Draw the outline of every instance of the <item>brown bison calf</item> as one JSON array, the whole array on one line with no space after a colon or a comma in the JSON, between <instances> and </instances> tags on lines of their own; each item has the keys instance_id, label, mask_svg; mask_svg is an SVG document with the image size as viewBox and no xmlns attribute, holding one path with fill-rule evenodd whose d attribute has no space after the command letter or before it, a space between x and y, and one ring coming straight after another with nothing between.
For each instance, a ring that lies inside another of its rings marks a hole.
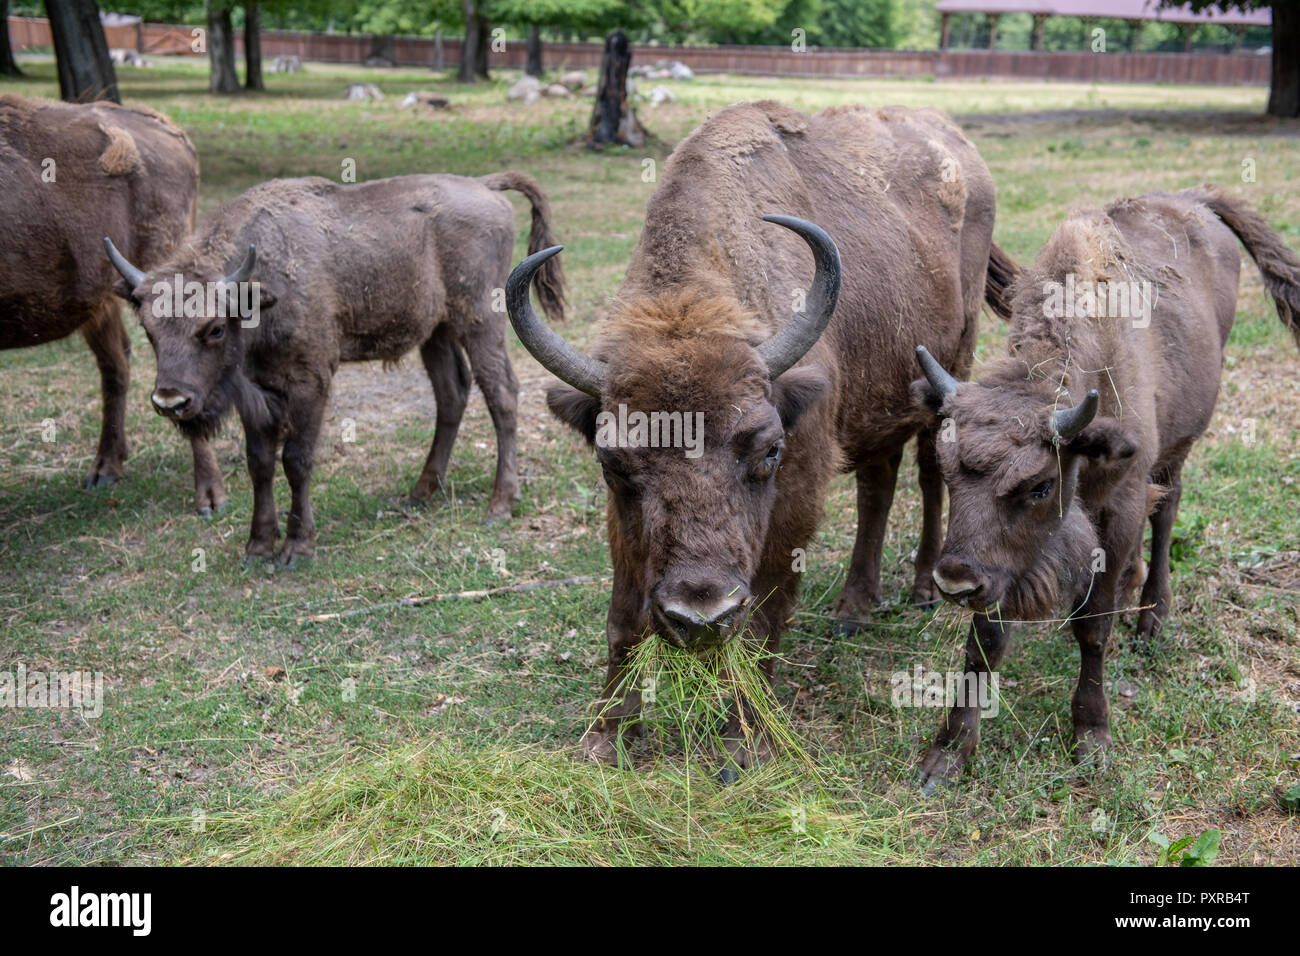
<instances>
[{"instance_id":1,"label":"brown bison calf","mask_svg":"<svg viewBox=\"0 0 1300 956\"><path fill-rule=\"evenodd\" d=\"M969 367L981 302L990 286L994 193L991 177L974 147L951 121L934 111L838 107L808 117L770 101L721 110L677 147L647 208L645 224L620 291L618 307L590 356L579 352L539 322L528 304L528 280L554 249L519 264L507 289L507 306L522 343L565 384L547 394L553 412L593 444L609 490L608 531L614 582L607 624L608 666L602 701L616 701L584 738L591 756L615 760L620 721L639 712L637 689L625 686L624 662L649 631L686 650L699 651L747 630L774 653L790 616L828 481L841 469L857 471L859 533L835 617L853 627L879 603L882 543L903 446L919 432L925 515L917 566L917 598L933 595L930 571L941 543L942 481L933 458L932 417L911 405L912 349L929 337L959 370ZM728 733L739 766L757 756L741 746L737 714ZM655 437L612 425L646 415ZM765 213L796 211L808 220Z\"/></svg>"},{"instance_id":2,"label":"brown bison calf","mask_svg":"<svg viewBox=\"0 0 1300 956\"><path fill-rule=\"evenodd\" d=\"M976 611L969 633L965 666L969 681L998 667L1012 620L1042 618L1061 606L1068 611L1082 660L1072 708L1075 760L1103 765L1111 739L1102 670L1114 615L1140 578L1143 525L1149 516L1152 529L1151 559L1140 597L1139 636L1150 638L1168 617L1171 599L1169 545L1181 493L1181 467L1210 420L1218 393L1226 341L1233 324L1240 267L1239 238L1256 262L1283 321L1300 340L1300 262L1258 215L1209 186L1173 194L1153 194L1074 214L1053 235L1035 262L1015 283L1008 357L992 364L974 383L957 383L922 347L917 353L926 376L912 386L917 399L947 421L937 448L951 500L948 532L933 578L946 599ZM921 764L924 787L955 781L978 740L979 707L969 702L950 711Z\"/></svg>"},{"instance_id":3,"label":"brown bison calf","mask_svg":"<svg viewBox=\"0 0 1300 956\"><path fill-rule=\"evenodd\" d=\"M279 532L272 488L277 448L283 441L283 465L293 493L286 538L277 560L286 566L313 554L314 522L309 497L312 457L338 363L378 359L392 362L418 346L437 399L437 424L430 453L410 498L422 502L441 488L473 376L483 393L497 433L497 472L487 515L492 519L508 517L518 494L516 451L517 382L507 356L504 313L493 309L510 267L515 233L513 213L501 190L520 190L533 206L530 250L551 243L547 200L535 181L522 173L506 172L475 179L446 175L414 175L343 186L318 178L277 180L259 185L211 214L181 250L146 276L108 246L158 357L154 407L189 435L208 436L233 407L241 417L255 495L248 557L272 557ZM214 309L178 309L172 275L232 297ZM549 315L563 317L562 275L554 262L542 275L541 300Z\"/></svg>"},{"instance_id":4,"label":"brown bison calf","mask_svg":"<svg viewBox=\"0 0 1300 956\"><path fill-rule=\"evenodd\" d=\"M79 330L94 353L101 377L103 421L97 454L84 486L107 485L122 477L127 451L125 411L129 378L130 341L121 318L121 303L113 296L114 272L103 256L100 237L109 234L131 258L148 264L161 260L194 227L199 173L198 156L186 135L167 118L143 107L125 108L109 103L74 105L0 94L0 251L0 349L25 347L57 340ZM192 439L197 508L203 514L221 506L227 500L216 459L204 438Z\"/></svg>"}]
</instances>

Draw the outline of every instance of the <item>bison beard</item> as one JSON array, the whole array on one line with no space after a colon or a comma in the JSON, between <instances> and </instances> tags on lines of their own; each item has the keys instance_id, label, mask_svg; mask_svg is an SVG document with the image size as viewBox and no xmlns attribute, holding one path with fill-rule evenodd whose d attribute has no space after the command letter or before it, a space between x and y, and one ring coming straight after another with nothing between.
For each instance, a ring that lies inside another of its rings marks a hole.
<instances>
[{"instance_id":1,"label":"bison beard","mask_svg":"<svg viewBox=\"0 0 1300 956\"><path fill-rule=\"evenodd\" d=\"M283 418L283 398L260 388L245 376L241 365L230 365L225 368L217 384L204 396L203 409L199 414L187 419L171 419L183 435L189 438L210 439L218 433L222 422L232 409L236 410L244 427L262 428Z\"/></svg>"}]
</instances>

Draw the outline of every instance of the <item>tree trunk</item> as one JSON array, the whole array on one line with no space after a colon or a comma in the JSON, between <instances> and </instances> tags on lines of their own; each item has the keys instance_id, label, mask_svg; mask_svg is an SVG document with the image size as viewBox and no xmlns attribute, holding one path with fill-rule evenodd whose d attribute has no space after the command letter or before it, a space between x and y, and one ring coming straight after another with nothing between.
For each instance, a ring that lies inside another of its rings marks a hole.
<instances>
[{"instance_id":1,"label":"tree trunk","mask_svg":"<svg viewBox=\"0 0 1300 956\"><path fill-rule=\"evenodd\" d=\"M606 38L595 102L589 128L589 146L596 150L612 142L635 147L644 145L647 137L632 108L626 93L627 76L632 54L626 35L620 28Z\"/></svg>"},{"instance_id":2,"label":"tree trunk","mask_svg":"<svg viewBox=\"0 0 1300 956\"><path fill-rule=\"evenodd\" d=\"M437 71L442 71L445 67L445 62L443 42L442 29L435 30L432 70Z\"/></svg>"},{"instance_id":3,"label":"tree trunk","mask_svg":"<svg viewBox=\"0 0 1300 956\"><path fill-rule=\"evenodd\" d=\"M245 90L264 90L262 71L262 59L260 45L260 6L258 0L246 0L245 7L244 47L245 51Z\"/></svg>"},{"instance_id":4,"label":"tree trunk","mask_svg":"<svg viewBox=\"0 0 1300 956\"><path fill-rule=\"evenodd\" d=\"M1300 117L1300 7L1290 3L1276 3L1272 9L1272 37L1273 43L1270 93L1266 112L1270 115L1289 118Z\"/></svg>"},{"instance_id":5,"label":"tree trunk","mask_svg":"<svg viewBox=\"0 0 1300 956\"><path fill-rule=\"evenodd\" d=\"M485 17L477 16L477 42L475 46L475 55L474 70L476 77L486 80L490 79L488 67L491 38L490 24Z\"/></svg>"},{"instance_id":6,"label":"tree trunk","mask_svg":"<svg viewBox=\"0 0 1300 956\"><path fill-rule=\"evenodd\" d=\"M234 45L234 33L231 18L231 8L227 6L217 7L218 0L209 0L207 21L208 25L207 39L210 64L209 88L211 93L224 94L240 93L241 88L235 68Z\"/></svg>"},{"instance_id":7,"label":"tree trunk","mask_svg":"<svg viewBox=\"0 0 1300 956\"><path fill-rule=\"evenodd\" d=\"M459 82L466 83L475 82L475 55L478 45L478 39L479 19L476 12L475 0L460 0L465 24L465 33L462 43L460 61L457 78Z\"/></svg>"},{"instance_id":8,"label":"tree trunk","mask_svg":"<svg viewBox=\"0 0 1300 956\"><path fill-rule=\"evenodd\" d=\"M368 50L364 63L369 66L396 66L395 39L392 35L371 35Z\"/></svg>"},{"instance_id":9,"label":"tree trunk","mask_svg":"<svg viewBox=\"0 0 1300 956\"><path fill-rule=\"evenodd\" d=\"M540 78L543 74L543 66L542 43L539 26L531 23L528 28L527 43L527 57L526 74L532 76Z\"/></svg>"},{"instance_id":10,"label":"tree trunk","mask_svg":"<svg viewBox=\"0 0 1300 956\"><path fill-rule=\"evenodd\" d=\"M8 30L8 12L9 0L0 0L0 75L17 76L23 76L22 72L18 67L13 55Z\"/></svg>"},{"instance_id":11,"label":"tree trunk","mask_svg":"<svg viewBox=\"0 0 1300 956\"><path fill-rule=\"evenodd\" d=\"M46 5L55 52L61 99L72 102L86 102L105 99L120 103L115 74L109 55L96 0L48 0Z\"/></svg>"}]
</instances>

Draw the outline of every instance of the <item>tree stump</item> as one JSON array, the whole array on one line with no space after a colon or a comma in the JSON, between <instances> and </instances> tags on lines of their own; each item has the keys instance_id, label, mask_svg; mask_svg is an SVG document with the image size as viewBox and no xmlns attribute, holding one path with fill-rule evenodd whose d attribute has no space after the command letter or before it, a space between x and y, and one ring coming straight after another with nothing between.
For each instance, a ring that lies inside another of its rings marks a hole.
<instances>
[{"instance_id":1,"label":"tree stump","mask_svg":"<svg viewBox=\"0 0 1300 956\"><path fill-rule=\"evenodd\" d=\"M627 77L631 59L631 47L622 29L613 31L606 39L593 111L589 126L588 146L593 149L600 149L611 144L639 147L647 143L647 133L638 120L627 95Z\"/></svg>"}]
</instances>

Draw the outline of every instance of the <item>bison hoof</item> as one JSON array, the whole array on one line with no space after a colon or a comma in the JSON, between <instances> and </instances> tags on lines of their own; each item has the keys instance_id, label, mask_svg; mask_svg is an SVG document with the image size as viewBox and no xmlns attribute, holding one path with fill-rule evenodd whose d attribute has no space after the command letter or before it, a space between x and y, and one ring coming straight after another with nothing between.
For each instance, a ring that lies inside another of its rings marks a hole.
<instances>
[{"instance_id":1,"label":"bison hoof","mask_svg":"<svg viewBox=\"0 0 1300 956\"><path fill-rule=\"evenodd\" d=\"M1110 767L1109 749L1113 740L1107 727L1076 730L1073 754L1073 759L1080 773L1101 773Z\"/></svg>"},{"instance_id":2,"label":"bison hoof","mask_svg":"<svg viewBox=\"0 0 1300 956\"><path fill-rule=\"evenodd\" d=\"M921 792L926 796L931 796L942 790L955 789L966 762L966 756L961 752L936 745L929 750L923 758L919 769L918 780Z\"/></svg>"},{"instance_id":3,"label":"bison hoof","mask_svg":"<svg viewBox=\"0 0 1300 956\"><path fill-rule=\"evenodd\" d=\"M305 566L311 562L314 556L314 551L310 542L302 539L287 539L276 559L277 566L285 570L291 570Z\"/></svg>"},{"instance_id":4,"label":"bison hoof","mask_svg":"<svg viewBox=\"0 0 1300 956\"><path fill-rule=\"evenodd\" d=\"M735 783L738 778L738 772L736 768L728 766L720 769L718 773L718 781L721 786L730 786Z\"/></svg>"},{"instance_id":5,"label":"bison hoof","mask_svg":"<svg viewBox=\"0 0 1300 956\"><path fill-rule=\"evenodd\" d=\"M618 765L619 759L617 734L616 730L588 730L579 741L587 758L609 765Z\"/></svg>"},{"instance_id":6,"label":"bison hoof","mask_svg":"<svg viewBox=\"0 0 1300 956\"><path fill-rule=\"evenodd\" d=\"M87 477L83 484L83 490L91 490L95 488L106 487L115 483L121 479L121 474L116 474L96 472Z\"/></svg>"},{"instance_id":7,"label":"bison hoof","mask_svg":"<svg viewBox=\"0 0 1300 956\"><path fill-rule=\"evenodd\" d=\"M210 519L224 512L228 506L228 502L224 501L214 505L203 505L197 508L197 512L198 516L204 519Z\"/></svg>"},{"instance_id":8,"label":"bison hoof","mask_svg":"<svg viewBox=\"0 0 1300 956\"><path fill-rule=\"evenodd\" d=\"M881 598L868 595L855 595L845 591L840 594L833 607L831 615L835 622L835 632L844 635L852 635L866 628L873 611L882 605Z\"/></svg>"}]
</instances>

